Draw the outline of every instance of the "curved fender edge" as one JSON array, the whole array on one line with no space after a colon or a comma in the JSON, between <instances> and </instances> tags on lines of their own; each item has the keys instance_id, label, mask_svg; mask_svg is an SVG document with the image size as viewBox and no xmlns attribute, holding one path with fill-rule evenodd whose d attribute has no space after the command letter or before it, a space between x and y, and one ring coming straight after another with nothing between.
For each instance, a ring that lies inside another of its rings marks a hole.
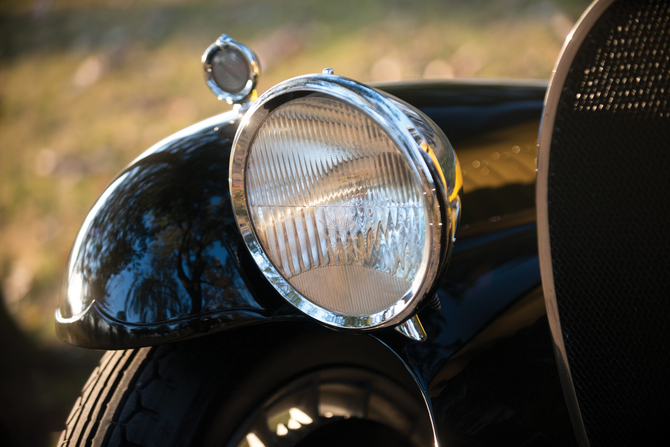
<instances>
[{"instance_id":1,"label":"curved fender edge","mask_svg":"<svg viewBox=\"0 0 670 447\"><path fill-rule=\"evenodd\" d=\"M239 113L229 112L211 118L181 131L151 147L121 172L100 197L87 216L77 236L67 264L66 274L56 315L56 333L65 342L82 347L102 349L123 349L158 344L205 334L213 331L270 318L301 318L264 280L244 246L233 215L228 186L228 168L232 142L240 120Z\"/></svg>"}]
</instances>

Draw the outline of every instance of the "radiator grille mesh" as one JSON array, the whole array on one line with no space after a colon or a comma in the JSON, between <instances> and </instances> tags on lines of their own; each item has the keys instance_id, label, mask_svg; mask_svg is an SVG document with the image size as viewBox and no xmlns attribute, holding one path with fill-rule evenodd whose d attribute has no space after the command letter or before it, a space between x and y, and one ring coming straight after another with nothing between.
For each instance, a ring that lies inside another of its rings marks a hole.
<instances>
[{"instance_id":1,"label":"radiator grille mesh","mask_svg":"<svg viewBox=\"0 0 670 447\"><path fill-rule=\"evenodd\" d=\"M665 427L670 400L670 235L670 120L668 115L670 80L670 23L668 1L615 2L600 18L578 51L563 89L557 112L551 147L548 190L550 237L556 296L568 359L587 434L592 446L631 445L650 445Z\"/></svg>"}]
</instances>

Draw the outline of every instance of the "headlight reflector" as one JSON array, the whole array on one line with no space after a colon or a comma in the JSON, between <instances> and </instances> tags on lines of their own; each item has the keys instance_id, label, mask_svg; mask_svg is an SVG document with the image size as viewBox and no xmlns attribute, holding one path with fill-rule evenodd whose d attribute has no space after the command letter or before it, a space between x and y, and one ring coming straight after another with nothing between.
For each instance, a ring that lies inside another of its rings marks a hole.
<instances>
[{"instance_id":1,"label":"headlight reflector","mask_svg":"<svg viewBox=\"0 0 670 447\"><path fill-rule=\"evenodd\" d=\"M441 168L427 165L436 156L421 152L432 151L413 123L392 100L369 88L337 76L315 76L294 79L271 89L257 101L245 117L235 138L230 175L231 189L236 216L246 243L265 275L283 296L303 311L323 322L340 327L372 328L400 322L410 313L436 276L445 237L444 220L449 224L450 215L439 207L446 202L448 185L436 185L432 172ZM450 147L444 137L440 144Z\"/></svg>"}]
</instances>

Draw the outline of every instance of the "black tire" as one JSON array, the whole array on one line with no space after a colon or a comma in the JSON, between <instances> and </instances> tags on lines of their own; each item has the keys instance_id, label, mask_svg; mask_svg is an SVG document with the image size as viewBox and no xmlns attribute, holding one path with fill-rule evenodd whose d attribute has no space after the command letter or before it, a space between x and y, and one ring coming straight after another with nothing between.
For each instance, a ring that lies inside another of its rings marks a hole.
<instances>
[{"instance_id":1,"label":"black tire","mask_svg":"<svg viewBox=\"0 0 670 447\"><path fill-rule=\"evenodd\" d=\"M177 343L157 347L107 352L84 387L67 420L67 427L61 435L58 446L186 445L194 427L191 423L202 405L191 405L205 381L205 375L197 371L193 364L186 363Z\"/></svg>"},{"instance_id":2,"label":"black tire","mask_svg":"<svg viewBox=\"0 0 670 447\"><path fill-rule=\"evenodd\" d=\"M288 383L325 368L351 368L383 375L406 390L408 411L416 419L410 433L398 434L399 445L407 446L411 435L415 439L433 438L426 428L430 426L422 399L409 375L394 356L371 337L344 335L312 325L294 324L263 325L155 347L108 352L91 375L67 420L67 425L58 443L58 447L87 446L95 447L138 446L236 445L244 439L244 426L259 413L259 408ZM310 445L309 439L300 440L300 446ZM357 428L362 425L349 423L341 426ZM318 433L310 438L318 439ZM367 425L376 429L374 423Z\"/></svg>"}]
</instances>

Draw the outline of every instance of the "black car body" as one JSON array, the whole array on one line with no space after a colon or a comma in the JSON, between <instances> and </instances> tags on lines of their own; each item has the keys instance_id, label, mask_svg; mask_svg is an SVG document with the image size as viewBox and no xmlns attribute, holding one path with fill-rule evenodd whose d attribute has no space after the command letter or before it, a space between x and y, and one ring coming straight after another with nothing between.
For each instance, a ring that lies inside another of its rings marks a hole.
<instances>
[{"instance_id":1,"label":"black car body","mask_svg":"<svg viewBox=\"0 0 670 447\"><path fill-rule=\"evenodd\" d=\"M178 133L149 149L120 174L90 211L73 249L57 318L58 334L63 340L83 347L120 350L107 356L90 382L97 392L85 391L60 441L65 445L187 444L264 445L319 445L355 438L368 445L399 443L450 445L572 445L602 439L597 415L582 424L577 402L586 383L571 377L559 326L568 326L568 310L561 309L561 322L553 312L547 282L547 259L539 269L535 187L538 127L554 111L543 108L548 85L536 82L418 82L374 85L425 113L448 137L463 168L462 211L449 266L414 312L423 325L425 336L414 339L390 328L368 331L326 329L288 303L267 280L248 251L235 219L227 177L233 143L242 115L235 111L219 115ZM641 6L626 2L594 6L571 45L601 45L590 31L599 17L630 24L630 17L649 17L661 62L655 76L662 78L667 65L667 3L650 1ZM586 167L578 181L571 180L559 191L550 189L549 207L574 194L592 198L578 206L593 210L603 199L586 177L591 171L587 155L572 162L550 175L565 176L575 162ZM303 402L326 398L326 384L350 401L340 415ZM667 370L665 335L651 323L650 333L635 343L656 342L661 359L651 368L659 374ZM645 436L656 435L660 399L638 390L656 416L643 416ZM669 128L665 112L654 118L637 115L635 127L651 133ZM546 223L541 213L540 249L551 255L556 248L546 249L549 227L565 227L567 218ZM271 419L281 404L309 415ZM626 318L614 308L602 312L624 327ZM554 80L547 98L561 94L564 80ZM570 337L579 337L580 326L599 327L602 323L574 323ZM657 86L660 110L666 110L668 92ZM664 294L666 283L652 287L651 297ZM587 240L597 240L581 226L564 239L583 231ZM231 398L234 410L221 410L221 401ZM625 407L622 417L635 427L641 419L630 418ZM213 384L214 377L237 383L241 386ZM667 259L665 238L656 259ZM235 371L221 377L222 362ZM655 396L667 396L666 386L659 385ZM590 277L611 275L605 267ZM597 314L608 305L581 311ZM548 194L538 190L539 204ZM569 40L564 54L574 53ZM612 131L598 134L602 142ZM179 406L190 410L177 416ZM607 172L621 172L617 164ZM550 319L544 301L549 299Z\"/></svg>"}]
</instances>

